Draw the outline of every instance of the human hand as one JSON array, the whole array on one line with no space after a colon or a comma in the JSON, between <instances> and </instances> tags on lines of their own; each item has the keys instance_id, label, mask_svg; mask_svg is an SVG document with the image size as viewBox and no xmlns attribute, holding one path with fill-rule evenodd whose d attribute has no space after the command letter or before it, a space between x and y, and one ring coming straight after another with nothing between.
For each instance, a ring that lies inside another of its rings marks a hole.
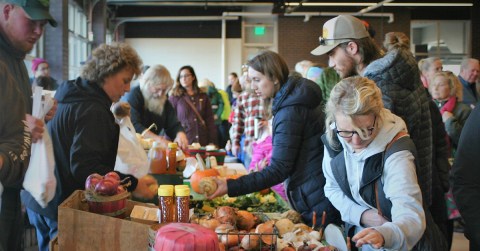
<instances>
[{"instance_id":1,"label":"human hand","mask_svg":"<svg viewBox=\"0 0 480 251\"><path fill-rule=\"evenodd\" d=\"M370 209L365 211L364 211L361 216L361 224L366 227L371 227L380 226L387 222L388 222L384 217L378 214L376 210L372 209Z\"/></svg>"},{"instance_id":2,"label":"human hand","mask_svg":"<svg viewBox=\"0 0 480 251\"><path fill-rule=\"evenodd\" d=\"M57 110L57 108L58 104L56 99L51 99L55 102L54 103L52 107L45 116L45 118L44 118L46 122L50 121L54 116Z\"/></svg>"},{"instance_id":3,"label":"human hand","mask_svg":"<svg viewBox=\"0 0 480 251\"><path fill-rule=\"evenodd\" d=\"M157 181L153 176L149 175L146 175L141 178L138 179L137 188L133 191L133 195L136 197L144 199L150 199L154 198L157 194L158 185Z\"/></svg>"},{"instance_id":4,"label":"human hand","mask_svg":"<svg viewBox=\"0 0 480 251\"><path fill-rule=\"evenodd\" d=\"M212 179L216 182L217 186L217 190L211 195L207 198L210 199L214 199L214 198L222 196L228 193L228 188L226 178L220 177L212 177Z\"/></svg>"},{"instance_id":5,"label":"human hand","mask_svg":"<svg viewBox=\"0 0 480 251\"><path fill-rule=\"evenodd\" d=\"M385 242L383 235L378 231L375 229L371 228L367 228L362 230L355 235L353 236L352 241L356 242L356 247L361 247L365 244L370 244L373 248L378 249L379 249L384 246Z\"/></svg>"},{"instance_id":6,"label":"human hand","mask_svg":"<svg viewBox=\"0 0 480 251\"><path fill-rule=\"evenodd\" d=\"M453 117L453 114L451 112L445 111L442 115L442 121L445 123L449 118Z\"/></svg>"},{"instance_id":7,"label":"human hand","mask_svg":"<svg viewBox=\"0 0 480 251\"><path fill-rule=\"evenodd\" d=\"M27 114L26 115L26 121L28 129L31 134L32 142L35 143L40 139L43 137L44 129L44 122L41 120L32 116L33 115Z\"/></svg>"},{"instance_id":8,"label":"human hand","mask_svg":"<svg viewBox=\"0 0 480 251\"><path fill-rule=\"evenodd\" d=\"M175 142L176 142L181 149L184 150L188 148L188 139L185 133L181 131L182 132L178 132L176 137L174 141Z\"/></svg>"}]
</instances>

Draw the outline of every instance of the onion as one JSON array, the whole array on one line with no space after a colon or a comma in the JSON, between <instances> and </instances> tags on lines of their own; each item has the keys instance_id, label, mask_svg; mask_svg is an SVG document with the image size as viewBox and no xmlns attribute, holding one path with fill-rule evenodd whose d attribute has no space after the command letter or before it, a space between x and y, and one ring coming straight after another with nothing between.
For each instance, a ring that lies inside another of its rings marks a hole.
<instances>
[{"instance_id":1,"label":"onion","mask_svg":"<svg viewBox=\"0 0 480 251\"><path fill-rule=\"evenodd\" d=\"M256 233L261 234L261 237L262 241L268 245L272 245L274 242L276 238L273 234L273 227L274 225L272 221L269 221L258 225L255 231Z\"/></svg>"},{"instance_id":2,"label":"onion","mask_svg":"<svg viewBox=\"0 0 480 251\"><path fill-rule=\"evenodd\" d=\"M248 235L243 238L241 242L241 247L242 247L247 250L250 250L257 249L260 244L260 240L258 235Z\"/></svg>"},{"instance_id":3,"label":"onion","mask_svg":"<svg viewBox=\"0 0 480 251\"><path fill-rule=\"evenodd\" d=\"M214 212L214 217L222 224L228 224L235 225L236 223L236 209L228 206L220 206L222 207L218 207Z\"/></svg>"},{"instance_id":4,"label":"onion","mask_svg":"<svg viewBox=\"0 0 480 251\"><path fill-rule=\"evenodd\" d=\"M220 242L224 244L227 248L228 247L238 246L240 242L239 241L239 237L238 232L235 231L235 230L231 230L224 234L220 234Z\"/></svg>"},{"instance_id":5,"label":"onion","mask_svg":"<svg viewBox=\"0 0 480 251\"><path fill-rule=\"evenodd\" d=\"M290 219L284 218L279 220L275 223L275 226L278 230L280 236L282 236L286 233L293 231L294 225L294 224Z\"/></svg>"},{"instance_id":6,"label":"onion","mask_svg":"<svg viewBox=\"0 0 480 251\"><path fill-rule=\"evenodd\" d=\"M234 230L234 227L232 225L228 224L220 224L215 230L216 233L219 234L225 234L232 230Z\"/></svg>"},{"instance_id":7,"label":"onion","mask_svg":"<svg viewBox=\"0 0 480 251\"><path fill-rule=\"evenodd\" d=\"M216 229L220 224L220 223L217 219L211 218L201 218L200 220L199 218L198 224L199 224L204 227L208 228L212 230L216 230Z\"/></svg>"},{"instance_id":8,"label":"onion","mask_svg":"<svg viewBox=\"0 0 480 251\"><path fill-rule=\"evenodd\" d=\"M256 221L256 217L251 213L247 211L243 210L239 210L236 214L237 216L236 225L238 229L242 230L246 230L248 231L254 227Z\"/></svg>"}]
</instances>

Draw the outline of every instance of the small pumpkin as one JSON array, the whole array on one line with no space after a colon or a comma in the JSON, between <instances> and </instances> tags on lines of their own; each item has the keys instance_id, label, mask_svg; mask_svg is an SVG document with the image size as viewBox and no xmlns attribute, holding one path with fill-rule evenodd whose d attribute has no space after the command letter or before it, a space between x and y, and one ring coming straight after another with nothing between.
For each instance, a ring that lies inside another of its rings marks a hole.
<instances>
[{"instance_id":1,"label":"small pumpkin","mask_svg":"<svg viewBox=\"0 0 480 251\"><path fill-rule=\"evenodd\" d=\"M215 169L207 169L203 170L198 170L194 172L190 178L190 183L193 190L197 193L198 193L202 194L202 190L200 188L200 182L202 179L202 178L215 176L219 176L219 172Z\"/></svg>"}]
</instances>

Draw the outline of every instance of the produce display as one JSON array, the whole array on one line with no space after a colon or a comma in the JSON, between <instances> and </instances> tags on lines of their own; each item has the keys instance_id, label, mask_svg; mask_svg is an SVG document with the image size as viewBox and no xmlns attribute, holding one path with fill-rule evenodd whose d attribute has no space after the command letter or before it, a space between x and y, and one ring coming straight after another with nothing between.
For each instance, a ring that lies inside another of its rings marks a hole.
<instances>
[{"instance_id":1,"label":"produce display","mask_svg":"<svg viewBox=\"0 0 480 251\"><path fill-rule=\"evenodd\" d=\"M198 201L193 201L196 212L201 214L204 213L212 213L217 207L222 206L228 206L236 208L250 212L262 212L266 213L271 212L278 212L282 213L290 209L284 200L280 197L270 190L267 194L263 194L260 192L256 192L249 194L236 197L230 197L227 195L210 200Z\"/></svg>"}]
</instances>

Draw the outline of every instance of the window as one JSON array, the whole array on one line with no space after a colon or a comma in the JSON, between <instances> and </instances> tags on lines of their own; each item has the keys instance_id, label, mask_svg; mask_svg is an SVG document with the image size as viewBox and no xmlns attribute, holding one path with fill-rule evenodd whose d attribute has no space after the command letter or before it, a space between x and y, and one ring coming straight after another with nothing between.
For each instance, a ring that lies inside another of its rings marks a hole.
<instances>
[{"instance_id":1,"label":"window","mask_svg":"<svg viewBox=\"0 0 480 251\"><path fill-rule=\"evenodd\" d=\"M82 64L82 62L85 62L90 52L91 47L88 40L87 23L87 17L83 11L75 3L69 3L68 13L69 41L69 79L73 79L79 76Z\"/></svg>"},{"instance_id":2,"label":"window","mask_svg":"<svg viewBox=\"0 0 480 251\"><path fill-rule=\"evenodd\" d=\"M426 20L424 21L412 21L411 28L411 47L413 52L418 60L422 58L431 57L438 57L443 60L444 69L450 70L457 73L461 62L464 57L470 56L471 48L469 43L471 34L470 33L470 21L466 20Z\"/></svg>"}]
</instances>

